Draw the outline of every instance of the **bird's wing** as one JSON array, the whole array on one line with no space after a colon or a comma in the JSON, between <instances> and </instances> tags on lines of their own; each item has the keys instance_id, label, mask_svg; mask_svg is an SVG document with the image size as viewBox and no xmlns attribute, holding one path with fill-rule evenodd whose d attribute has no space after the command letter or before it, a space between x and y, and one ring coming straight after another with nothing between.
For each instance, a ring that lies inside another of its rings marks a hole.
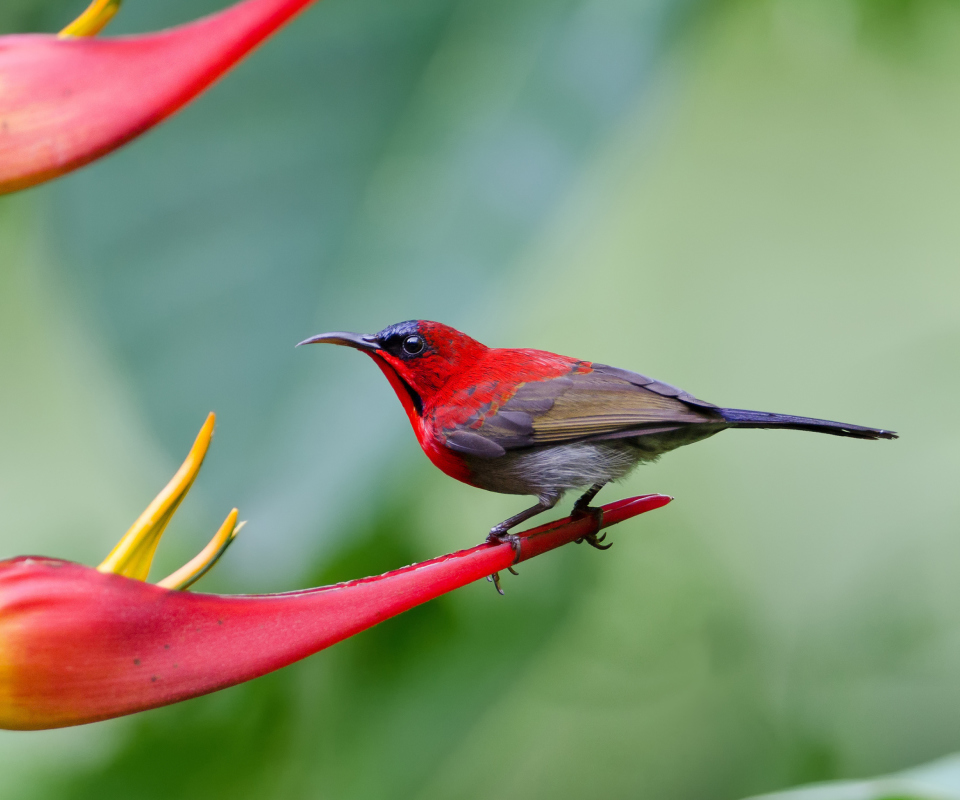
<instances>
[{"instance_id":1,"label":"bird's wing","mask_svg":"<svg viewBox=\"0 0 960 800\"><path fill-rule=\"evenodd\" d=\"M508 450L547 444L559 444L577 441L643 436L671 431L688 424L724 422L715 406L697 399L679 389L633 372L593 363L589 372L576 372L560 377L521 384L517 391L493 413L481 413L445 433L447 446L456 451L482 458L496 458Z\"/></svg>"}]
</instances>

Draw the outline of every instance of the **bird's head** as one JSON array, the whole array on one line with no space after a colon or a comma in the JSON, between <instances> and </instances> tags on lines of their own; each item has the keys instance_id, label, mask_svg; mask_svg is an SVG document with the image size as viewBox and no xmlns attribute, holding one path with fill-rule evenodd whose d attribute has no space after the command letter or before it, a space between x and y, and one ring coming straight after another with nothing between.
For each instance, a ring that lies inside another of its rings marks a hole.
<instances>
[{"instance_id":1,"label":"bird's head","mask_svg":"<svg viewBox=\"0 0 960 800\"><path fill-rule=\"evenodd\" d=\"M392 325L373 335L338 332L324 333L305 340L299 344L326 343L353 347L370 355L390 381L409 414L418 416L433 397L450 379L480 359L487 350L486 346L451 327L440 323L422 320L410 320Z\"/></svg>"}]
</instances>

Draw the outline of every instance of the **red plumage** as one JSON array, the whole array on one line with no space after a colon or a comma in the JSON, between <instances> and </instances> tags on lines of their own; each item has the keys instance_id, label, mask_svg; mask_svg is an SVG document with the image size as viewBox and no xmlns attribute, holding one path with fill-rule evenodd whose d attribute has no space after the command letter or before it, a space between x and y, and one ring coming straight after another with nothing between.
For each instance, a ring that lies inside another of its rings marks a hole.
<instances>
[{"instance_id":1,"label":"red plumage","mask_svg":"<svg viewBox=\"0 0 960 800\"><path fill-rule=\"evenodd\" d=\"M427 343L426 351L415 361L382 350L369 353L390 382L404 407L421 447L432 463L448 475L471 485L478 485L471 477L471 470L463 454L446 447L446 432L460 428L479 429L486 418L492 415L515 394L522 383L559 377L574 371L590 371L589 365L571 358L533 349L501 349L489 348L453 328L434 322L419 322L419 333ZM412 397L410 390L421 400L419 410Z\"/></svg>"}]
</instances>

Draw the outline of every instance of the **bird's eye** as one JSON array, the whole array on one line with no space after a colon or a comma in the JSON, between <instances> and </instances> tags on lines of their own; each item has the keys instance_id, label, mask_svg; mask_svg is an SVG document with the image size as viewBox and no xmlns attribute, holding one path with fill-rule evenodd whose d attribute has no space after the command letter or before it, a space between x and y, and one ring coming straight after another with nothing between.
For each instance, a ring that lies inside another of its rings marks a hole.
<instances>
[{"instance_id":1,"label":"bird's eye","mask_svg":"<svg viewBox=\"0 0 960 800\"><path fill-rule=\"evenodd\" d=\"M416 355L422 352L424 348L424 341L419 335L412 335L405 339L402 346L405 353L409 355Z\"/></svg>"}]
</instances>

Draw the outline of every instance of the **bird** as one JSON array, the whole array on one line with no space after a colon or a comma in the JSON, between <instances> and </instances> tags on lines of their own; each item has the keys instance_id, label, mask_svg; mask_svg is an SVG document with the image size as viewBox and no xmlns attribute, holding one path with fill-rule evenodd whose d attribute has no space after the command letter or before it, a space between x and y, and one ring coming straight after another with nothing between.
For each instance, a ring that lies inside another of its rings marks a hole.
<instances>
[{"instance_id":1,"label":"bird","mask_svg":"<svg viewBox=\"0 0 960 800\"><path fill-rule=\"evenodd\" d=\"M679 388L629 370L534 349L491 348L452 327L423 319L396 323L372 335L337 331L312 336L296 345L323 343L351 347L369 355L387 378L403 406L424 453L443 473L472 486L498 493L536 496L537 503L492 527L488 540L510 542L519 555L519 539L509 531L519 524L554 507L568 490L586 489L574 503L574 517L598 512L589 505L604 485L625 478L637 465L654 461L667 452L705 439L729 428L802 430L867 440L897 439L895 431L805 417L721 407L698 399ZM594 534L585 540L602 550L608 547Z\"/></svg>"}]
</instances>

